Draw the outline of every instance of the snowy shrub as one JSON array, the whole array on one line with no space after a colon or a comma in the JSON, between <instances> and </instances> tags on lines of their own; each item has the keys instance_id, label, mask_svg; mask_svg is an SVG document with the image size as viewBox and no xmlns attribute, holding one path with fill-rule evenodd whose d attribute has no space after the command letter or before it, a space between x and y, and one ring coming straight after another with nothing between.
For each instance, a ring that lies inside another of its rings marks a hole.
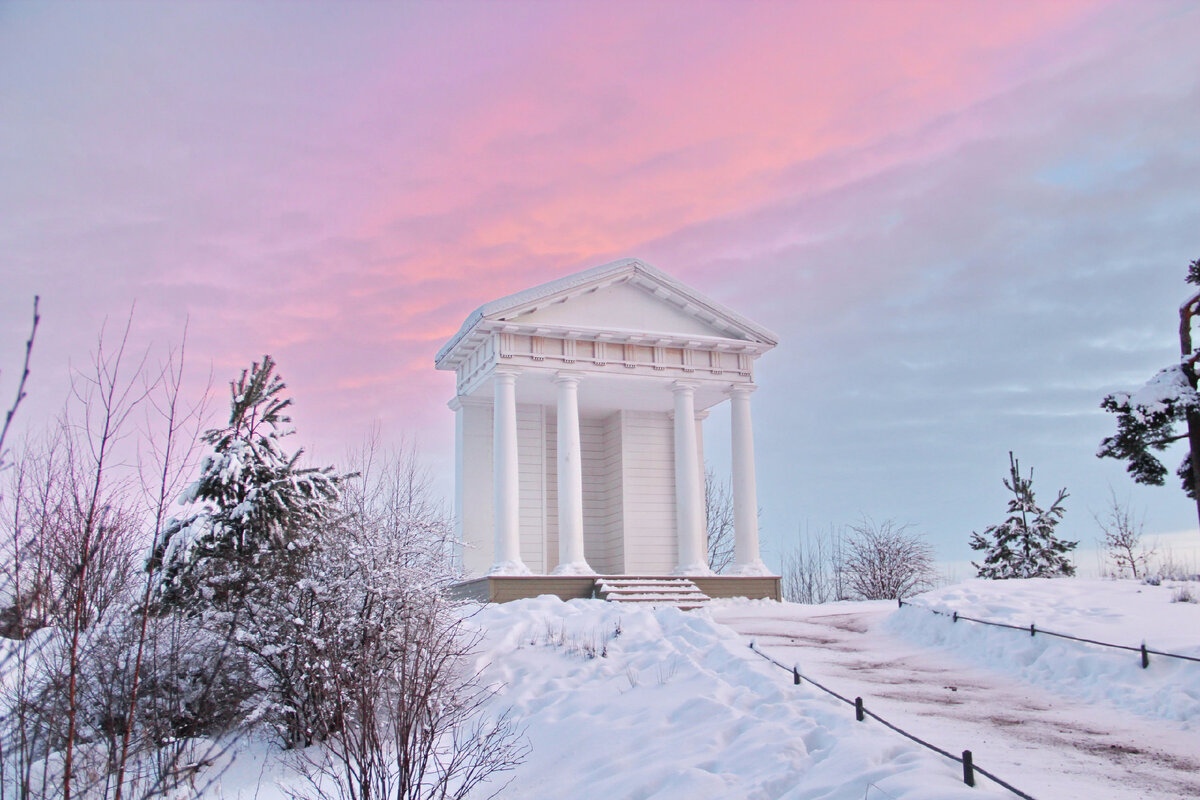
<instances>
[{"instance_id":1,"label":"snowy shrub","mask_svg":"<svg viewBox=\"0 0 1200 800\"><path fill-rule=\"evenodd\" d=\"M431 501L427 480L410 449L379 464L372 448L360 457L359 478L346 484L337 522L316 533L304 589L319 598L321 612L312 644L324 664L322 694L326 746L315 755L309 750L298 756L298 764L313 786L313 797L421 799L464 797L481 783L512 768L523 756L525 746L508 717L484 718L479 713L493 692L479 684L471 656L477 639L464 628L465 609L448 598L445 590L457 578L452 563L452 525L442 506Z\"/></svg>"},{"instance_id":2,"label":"snowy shrub","mask_svg":"<svg viewBox=\"0 0 1200 800\"><path fill-rule=\"evenodd\" d=\"M898 525L889 519L877 524L868 518L851 527L844 543L839 568L844 586L852 597L867 600L894 599L911 595L932 587L935 573L933 567L933 549L921 534L908 525Z\"/></svg>"},{"instance_id":3,"label":"snowy shrub","mask_svg":"<svg viewBox=\"0 0 1200 800\"><path fill-rule=\"evenodd\" d=\"M125 354L132 318L116 351L108 349L102 333L89 369L73 372L71 398L47 434L27 442L0 490L0 517L5 550L0 562L0 586L12 588L0 617L4 634L13 638L0 655L0 797L146 798L170 793L182 780L178 767L179 750L163 741L176 735L156 723L163 702L188 696L175 685L161 684L155 675L164 639L143 612L149 582L136 571L146 542L156 540L178 477L191 466L187 431L199 425L203 404L186 407L180 400L182 357L173 350L159 369L151 369L144 358L133 371ZM211 675L227 675L218 646L210 646L195 657ZM218 693L210 681L199 689L223 705L235 695ZM145 409L147 426L135 429L130 419Z\"/></svg>"},{"instance_id":4,"label":"snowy shrub","mask_svg":"<svg viewBox=\"0 0 1200 800\"><path fill-rule=\"evenodd\" d=\"M1174 589L1171 599L1171 603L1195 603L1200 602L1194 594L1189 586L1179 586Z\"/></svg>"}]
</instances>

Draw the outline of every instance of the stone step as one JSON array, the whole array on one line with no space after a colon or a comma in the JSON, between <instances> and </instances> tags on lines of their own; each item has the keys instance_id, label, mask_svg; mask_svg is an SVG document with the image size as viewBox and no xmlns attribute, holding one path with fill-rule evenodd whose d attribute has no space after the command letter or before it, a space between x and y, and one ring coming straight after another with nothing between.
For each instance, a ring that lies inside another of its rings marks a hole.
<instances>
[{"instance_id":1,"label":"stone step","mask_svg":"<svg viewBox=\"0 0 1200 800\"><path fill-rule=\"evenodd\" d=\"M610 602L617 602L656 606L672 606L684 609L699 608L711 599L690 580L685 578L667 577L649 577L623 576L619 578L597 578L596 583L596 596Z\"/></svg>"}]
</instances>

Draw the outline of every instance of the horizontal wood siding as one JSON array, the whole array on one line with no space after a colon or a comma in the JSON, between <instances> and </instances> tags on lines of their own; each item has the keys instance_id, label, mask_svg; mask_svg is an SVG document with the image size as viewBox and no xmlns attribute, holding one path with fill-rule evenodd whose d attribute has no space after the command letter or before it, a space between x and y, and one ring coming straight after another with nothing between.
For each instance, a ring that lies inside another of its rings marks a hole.
<instances>
[{"instance_id":1,"label":"horizontal wood siding","mask_svg":"<svg viewBox=\"0 0 1200 800\"><path fill-rule=\"evenodd\" d=\"M559 563L559 540L557 474L557 435L556 412L554 408L545 408L545 513L546 525L545 556L546 572L552 571Z\"/></svg>"},{"instance_id":2,"label":"horizontal wood siding","mask_svg":"<svg viewBox=\"0 0 1200 800\"><path fill-rule=\"evenodd\" d=\"M462 449L457 459L456 510L463 545L462 562L464 572L469 575L482 575L494 564L493 479L493 424L492 407L488 405L467 404L456 413L461 423L458 446Z\"/></svg>"},{"instance_id":3,"label":"horizontal wood siding","mask_svg":"<svg viewBox=\"0 0 1200 800\"><path fill-rule=\"evenodd\" d=\"M555 595L564 600L593 597L595 584L593 578L564 576L536 576L519 578L490 578L490 602L501 603L548 594Z\"/></svg>"},{"instance_id":4,"label":"horizontal wood siding","mask_svg":"<svg viewBox=\"0 0 1200 800\"><path fill-rule=\"evenodd\" d=\"M609 533L613 513L619 514L619 498L612 498L610 490L610 472L617 466L610 460L608 450L605 445L605 420L601 418L582 417L580 421L581 458L583 478L583 503L585 556L590 566L599 573L613 572L614 555Z\"/></svg>"},{"instance_id":5,"label":"horizontal wood siding","mask_svg":"<svg viewBox=\"0 0 1200 800\"><path fill-rule=\"evenodd\" d=\"M604 421L604 445L605 459L608 469L606 480L607 499L609 510L604 539L607 543L608 560L603 569L610 574L619 574L625 572L623 485L623 456L621 448L621 413L611 413Z\"/></svg>"},{"instance_id":6,"label":"horizontal wood siding","mask_svg":"<svg viewBox=\"0 0 1200 800\"><path fill-rule=\"evenodd\" d=\"M622 481L624 522L624 571L631 574L668 573L676 567L678 558L676 529L673 432L672 421L665 412L646 412L622 411L621 418Z\"/></svg>"},{"instance_id":7,"label":"horizontal wood siding","mask_svg":"<svg viewBox=\"0 0 1200 800\"><path fill-rule=\"evenodd\" d=\"M527 567L534 573L548 572L545 561L546 546L545 537L545 469L544 414L542 406L532 405L517 405L517 416L519 473L520 551L521 557Z\"/></svg>"},{"instance_id":8,"label":"horizontal wood siding","mask_svg":"<svg viewBox=\"0 0 1200 800\"><path fill-rule=\"evenodd\" d=\"M451 594L456 597L484 602L505 602L552 593L565 600L575 598L592 598L594 591L594 577L542 576L521 577L491 576L461 582L451 587ZM715 576L690 578L700 590L712 598L746 597L752 599L780 599L780 578L775 576L754 577Z\"/></svg>"},{"instance_id":9,"label":"horizontal wood siding","mask_svg":"<svg viewBox=\"0 0 1200 800\"><path fill-rule=\"evenodd\" d=\"M718 576L714 577L692 577L691 579L702 592L714 599L741 597L752 599L764 599L781 600L780 578L775 576L755 577Z\"/></svg>"}]
</instances>

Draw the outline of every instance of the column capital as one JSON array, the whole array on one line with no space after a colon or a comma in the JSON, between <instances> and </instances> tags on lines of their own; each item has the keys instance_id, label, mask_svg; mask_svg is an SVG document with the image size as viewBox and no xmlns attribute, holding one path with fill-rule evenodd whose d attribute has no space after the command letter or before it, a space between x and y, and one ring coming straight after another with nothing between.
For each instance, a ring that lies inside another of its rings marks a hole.
<instances>
[{"instance_id":1,"label":"column capital","mask_svg":"<svg viewBox=\"0 0 1200 800\"><path fill-rule=\"evenodd\" d=\"M699 387L700 383L698 381L690 380L675 380L669 385L672 392L677 394L683 392L694 393L694 390Z\"/></svg>"},{"instance_id":2,"label":"column capital","mask_svg":"<svg viewBox=\"0 0 1200 800\"><path fill-rule=\"evenodd\" d=\"M585 374L581 371L569 370L559 370L554 375L552 381L557 384L561 383L578 385Z\"/></svg>"},{"instance_id":3,"label":"column capital","mask_svg":"<svg viewBox=\"0 0 1200 800\"><path fill-rule=\"evenodd\" d=\"M523 372L521 368L513 366L503 365L499 365L493 368L492 373L495 378L507 382L515 381L515 378Z\"/></svg>"},{"instance_id":4,"label":"column capital","mask_svg":"<svg viewBox=\"0 0 1200 800\"><path fill-rule=\"evenodd\" d=\"M752 383L732 383L724 391L728 396L748 395L757 390L758 386Z\"/></svg>"}]
</instances>

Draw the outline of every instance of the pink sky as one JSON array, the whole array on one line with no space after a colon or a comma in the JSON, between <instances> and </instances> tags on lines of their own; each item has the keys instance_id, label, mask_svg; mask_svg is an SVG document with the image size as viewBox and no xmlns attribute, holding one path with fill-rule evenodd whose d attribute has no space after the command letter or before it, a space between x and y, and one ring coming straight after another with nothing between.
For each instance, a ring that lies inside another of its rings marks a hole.
<instances>
[{"instance_id":1,"label":"pink sky","mask_svg":"<svg viewBox=\"0 0 1200 800\"><path fill-rule=\"evenodd\" d=\"M783 344L763 362L758 407L765 515L780 540L799 524L849 521L862 512L926 524L950 554L995 513L1007 449L1019 449L1052 483L1079 486L1081 527L1108 482L1127 490L1121 470L1091 457L1108 423L1096 408L1105 388L1146 377L1171 356L1171 315L1185 261L1194 258L1197 154L1200 17L1195 4L1155 2L613 3L6 4L0 11L0 389L8 391L30 296L42 294L46 321L36 366L44 408L60 403L68 358L83 361L104 315L122 317L136 299L138 336L165 345L191 316L192 353L223 382L265 351L275 355L296 396L300 437L333 458L380 420L388 437L416 436L445 480L452 425L449 376L432 370L433 353L479 303L571 271L629 255L643 258L782 334ZM1186 499L1172 488L1145 494L1163 531L1190 524ZM1139 311L1114 324L1113 296ZM855 485L866 461L876 470L871 486Z\"/></svg>"}]
</instances>

